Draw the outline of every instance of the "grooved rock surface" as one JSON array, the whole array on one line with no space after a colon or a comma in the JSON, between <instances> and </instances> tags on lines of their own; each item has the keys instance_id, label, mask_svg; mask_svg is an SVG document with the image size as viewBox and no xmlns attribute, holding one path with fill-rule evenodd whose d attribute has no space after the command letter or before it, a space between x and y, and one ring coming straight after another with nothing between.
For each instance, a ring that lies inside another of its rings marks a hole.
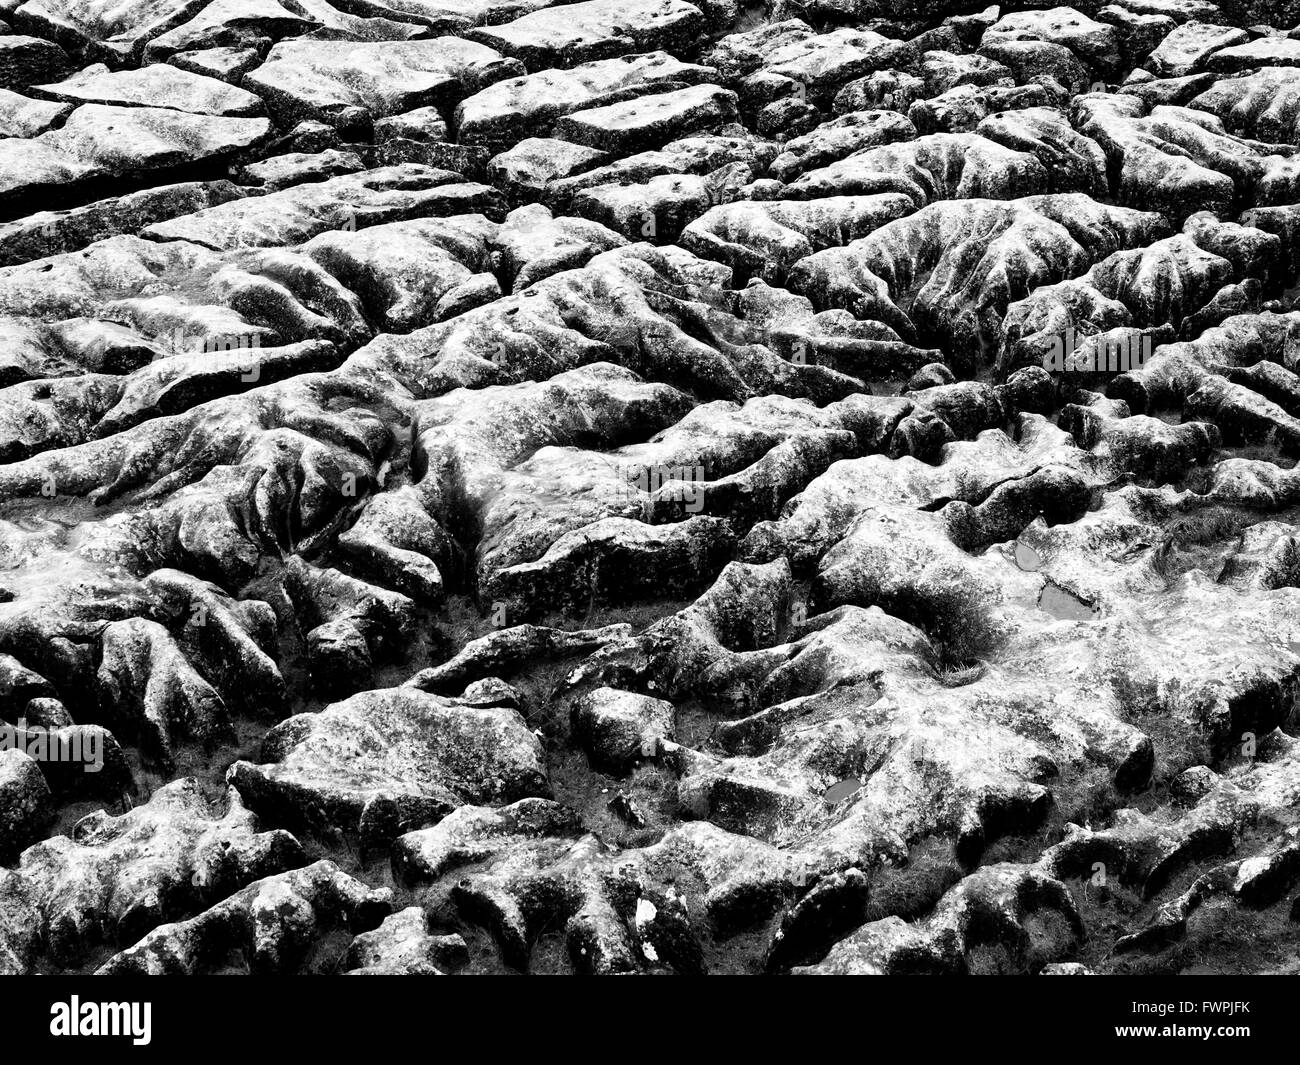
<instances>
[{"instance_id":1,"label":"grooved rock surface","mask_svg":"<svg viewBox=\"0 0 1300 1065\"><path fill-rule=\"evenodd\" d=\"M1300 957L1300 33L1293 4L1154 0L1016 9L855 0L740 5L722 0L6 0L0 24L0 973L756 973L967 974L1298 973Z\"/></svg>"}]
</instances>

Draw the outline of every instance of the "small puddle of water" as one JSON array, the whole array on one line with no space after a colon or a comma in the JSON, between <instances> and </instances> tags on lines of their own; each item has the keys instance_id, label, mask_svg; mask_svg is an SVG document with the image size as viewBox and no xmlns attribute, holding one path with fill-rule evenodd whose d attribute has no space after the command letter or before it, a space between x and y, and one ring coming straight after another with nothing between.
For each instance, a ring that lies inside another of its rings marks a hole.
<instances>
[{"instance_id":1,"label":"small puddle of water","mask_svg":"<svg viewBox=\"0 0 1300 1065\"><path fill-rule=\"evenodd\" d=\"M1032 572L1038 570L1042 565L1042 559L1036 551L1027 544L1017 541L1014 548L1014 558L1016 563L1021 570Z\"/></svg>"},{"instance_id":2,"label":"small puddle of water","mask_svg":"<svg viewBox=\"0 0 1300 1065\"><path fill-rule=\"evenodd\" d=\"M856 778L848 778L838 782L830 787L824 794L823 799L829 804L836 804L846 799L858 791L863 786L861 781Z\"/></svg>"},{"instance_id":3,"label":"small puddle of water","mask_svg":"<svg viewBox=\"0 0 1300 1065\"><path fill-rule=\"evenodd\" d=\"M1066 620L1089 621L1094 620L1100 612L1098 608L1049 581L1044 587L1037 604L1040 609L1060 619Z\"/></svg>"}]
</instances>

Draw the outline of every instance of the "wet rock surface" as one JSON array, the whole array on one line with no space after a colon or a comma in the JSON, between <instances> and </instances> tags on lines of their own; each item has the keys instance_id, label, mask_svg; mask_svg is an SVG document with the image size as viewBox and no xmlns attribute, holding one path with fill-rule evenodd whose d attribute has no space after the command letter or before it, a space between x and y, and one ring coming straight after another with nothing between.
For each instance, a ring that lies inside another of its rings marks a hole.
<instances>
[{"instance_id":1,"label":"wet rock surface","mask_svg":"<svg viewBox=\"0 0 1300 1065\"><path fill-rule=\"evenodd\" d=\"M215 973L1296 973L1300 954L1300 33L1281 6L1134 3L983 10L815 1L744 8L717 0L278 0L29 1L5 5L0 45L0 973Z\"/></svg>"}]
</instances>

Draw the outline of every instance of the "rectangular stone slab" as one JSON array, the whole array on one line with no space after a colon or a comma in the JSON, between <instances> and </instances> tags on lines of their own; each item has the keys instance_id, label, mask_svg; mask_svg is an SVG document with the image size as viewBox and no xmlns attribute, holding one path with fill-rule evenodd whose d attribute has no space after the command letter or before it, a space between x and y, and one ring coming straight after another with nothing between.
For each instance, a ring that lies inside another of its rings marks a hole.
<instances>
[{"instance_id":1,"label":"rectangular stone slab","mask_svg":"<svg viewBox=\"0 0 1300 1065\"><path fill-rule=\"evenodd\" d=\"M90 55L126 59L138 52L145 42L191 17L204 7L207 0L27 0L14 14L14 22L32 32L74 48L85 47Z\"/></svg>"},{"instance_id":2,"label":"rectangular stone slab","mask_svg":"<svg viewBox=\"0 0 1300 1065\"><path fill-rule=\"evenodd\" d=\"M523 61L529 70L571 66L582 62L650 49L681 50L706 31L706 18L698 8L681 0L588 0L538 11L501 26L480 27L466 34Z\"/></svg>"},{"instance_id":3,"label":"rectangular stone slab","mask_svg":"<svg viewBox=\"0 0 1300 1065\"><path fill-rule=\"evenodd\" d=\"M307 118L329 121L347 109L357 108L376 119L431 105L449 106L462 97L502 79L522 74L521 66L486 45L450 36L417 41L364 43L308 40L284 41L272 48L265 63L244 77L243 85L263 96L273 115L286 126Z\"/></svg>"},{"instance_id":4,"label":"rectangular stone slab","mask_svg":"<svg viewBox=\"0 0 1300 1065\"><path fill-rule=\"evenodd\" d=\"M714 71L708 67L681 62L664 51L656 51L641 55L589 62L565 70L554 69L500 81L464 100L456 111L460 141L504 148L526 137L547 137L556 120L570 113L642 95L713 80Z\"/></svg>"},{"instance_id":5,"label":"rectangular stone slab","mask_svg":"<svg viewBox=\"0 0 1300 1065\"><path fill-rule=\"evenodd\" d=\"M356 11L370 15L402 20L429 26L436 32L458 33L475 26L499 24L551 6L564 0L355 0Z\"/></svg>"},{"instance_id":6,"label":"rectangular stone slab","mask_svg":"<svg viewBox=\"0 0 1300 1065\"><path fill-rule=\"evenodd\" d=\"M737 94L713 85L699 85L670 92L642 97L568 115L557 123L556 132L559 137L597 149L619 153L633 152L659 145L694 132L735 122L738 117Z\"/></svg>"},{"instance_id":7,"label":"rectangular stone slab","mask_svg":"<svg viewBox=\"0 0 1300 1065\"><path fill-rule=\"evenodd\" d=\"M295 245L328 230L357 228L411 218L490 210L498 195L490 187L459 181L456 173L415 164L403 164L293 187L273 193L218 205L183 217L149 226L142 234L153 239L183 240L222 251L242 247L271 247Z\"/></svg>"}]
</instances>

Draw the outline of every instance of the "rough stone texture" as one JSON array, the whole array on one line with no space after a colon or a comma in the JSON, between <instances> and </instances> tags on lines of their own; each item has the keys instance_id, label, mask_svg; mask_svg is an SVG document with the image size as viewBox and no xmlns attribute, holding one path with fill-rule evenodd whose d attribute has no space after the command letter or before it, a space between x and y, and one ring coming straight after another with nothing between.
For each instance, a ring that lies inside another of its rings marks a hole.
<instances>
[{"instance_id":1,"label":"rough stone texture","mask_svg":"<svg viewBox=\"0 0 1300 1065\"><path fill-rule=\"evenodd\" d=\"M0 223L0 262L9 265L27 262L62 252L77 251L103 239L136 231L153 223L190 214L243 196L241 188L224 179L210 182L187 182L146 189L58 211L41 211L21 219Z\"/></svg>"},{"instance_id":2,"label":"rough stone texture","mask_svg":"<svg viewBox=\"0 0 1300 1065\"><path fill-rule=\"evenodd\" d=\"M593 764L617 773L627 771L637 760L657 758L662 742L673 740L675 711L671 703L609 688L602 688L592 692L576 703L572 711L572 728L575 741L586 750Z\"/></svg>"},{"instance_id":3,"label":"rough stone texture","mask_svg":"<svg viewBox=\"0 0 1300 1065\"><path fill-rule=\"evenodd\" d=\"M333 862L320 861L310 866L260 880L222 902L187 921L159 926L133 946L109 959L97 972L107 975L194 975L212 972L232 950L241 955L246 972L256 975L281 975L299 969L315 940L337 930L361 934L376 927L392 908L388 889L373 890L342 872Z\"/></svg>"},{"instance_id":4,"label":"rough stone texture","mask_svg":"<svg viewBox=\"0 0 1300 1065\"><path fill-rule=\"evenodd\" d=\"M27 844L38 838L44 822L48 820L51 812L49 788L38 764L22 750L8 748L0 752L0 837L3 841L3 857L10 858Z\"/></svg>"},{"instance_id":5,"label":"rough stone texture","mask_svg":"<svg viewBox=\"0 0 1300 1065\"><path fill-rule=\"evenodd\" d=\"M112 105L163 106L190 113L223 116L245 116L259 114L263 108L261 99L252 93L215 79L164 64L151 64L137 69L110 72L107 66L101 64L85 68L64 81L35 87L34 91L50 99L74 103L96 103Z\"/></svg>"},{"instance_id":6,"label":"rough stone texture","mask_svg":"<svg viewBox=\"0 0 1300 1065\"><path fill-rule=\"evenodd\" d=\"M60 76L70 68L71 60L56 43L35 37L19 34L0 35L0 53L3 57L3 72L0 76L0 87L9 90L22 90L43 81Z\"/></svg>"},{"instance_id":7,"label":"rough stone texture","mask_svg":"<svg viewBox=\"0 0 1300 1065\"><path fill-rule=\"evenodd\" d=\"M590 61L568 69L549 69L501 81L469 96L457 108L456 123L465 142L511 146L522 138L547 136L556 121L569 113L636 96L707 81L713 73L709 68L681 61L662 51L651 51L644 54Z\"/></svg>"},{"instance_id":8,"label":"rough stone texture","mask_svg":"<svg viewBox=\"0 0 1300 1065\"><path fill-rule=\"evenodd\" d=\"M0 136L9 137L29 138L46 131L69 114L72 109L71 105L31 98L7 89L0 89Z\"/></svg>"},{"instance_id":9,"label":"rough stone texture","mask_svg":"<svg viewBox=\"0 0 1300 1065\"><path fill-rule=\"evenodd\" d=\"M420 907L411 907L386 918L376 930L358 935L352 942L343 963L343 969L353 975L440 975L463 966L470 958L465 941L459 934L433 935L429 933L427 916Z\"/></svg>"},{"instance_id":10,"label":"rough stone texture","mask_svg":"<svg viewBox=\"0 0 1300 1065\"><path fill-rule=\"evenodd\" d=\"M568 67L578 63L631 53L657 50L680 51L706 29L709 20L701 8L679 0L586 0L536 11L499 26L482 27L468 31L468 36L520 59L533 71L553 66Z\"/></svg>"},{"instance_id":11,"label":"rough stone texture","mask_svg":"<svg viewBox=\"0 0 1300 1065\"><path fill-rule=\"evenodd\" d=\"M137 181L153 172L175 172L192 165L239 156L264 144L272 128L268 119L204 116L161 107L85 104L76 108L62 125L29 139L11 138L0 141L0 187L10 200L11 210L27 204L65 205L94 198L89 194L106 187L109 179Z\"/></svg>"},{"instance_id":12,"label":"rough stone texture","mask_svg":"<svg viewBox=\"0 0 1300 1065\"><path fill-rule=\"evenodd\" d=\"M436 821L463 802L506 801L545 792L547 783L539 744L515 710L472 707L408 688L362 694L317 714L290 718L269 733L263 745L263 765L237 761L228 774L232 783L265 818L357 833L366 842L382 841L414 825Z\"/></svg>"},{"instance_id":13,"label":"rough stone texture","mask_svg":"<svg viewBox=\"0 0 1300 1065\"><path fill-rule=\"evenodd\" d=\"M623 154L657 145L682 135L729 123L737 117L736 99L733 93L713 86L702 85L663 94L638 97L633 100L569 114L557 123L555 133L560 138L609 152Z\"/></svg>"},{"instance_id":14,"label":"rough stone texture","mask_svg":"<svg viewBox=\"0 0 1300 1065\"><path fill-rule=\"evenodd\" d=\"M1296 971L1300 940L1300 545L1300 39L1290 7L1163 0L1014 9L816 0L743 10L728 0L122 0L0 0L0 722L0 972L1091 974Z\"/></svg>"},{"instance_id":15,"label":"rough stone texture","mask_svg":"<svg viewBox=\"0 0 1300 1065\"><path fill-rule=\"evenodd\" d=\"M263 832L233 791L224 796L193 778L182 778L159 789L146 804L115 817L102 810L79 820L68 836L55 836L27 849L13 870L0 872L0 928L11 929L24 909L33 914L29 960L43 952L56 967L79 967L104 948L124 948L162 922L188 916L261 877L304 864L302 849L293 837L282 831ZM0 958L15 948L10 941L1 943Z\"/></svg>"},{"instance_id":16,"label":"rough stone texture","mask_svg":"<svg viewBox=\"0 0 1300 1065\"><path fill-rule=\"evenodd\" d=\"M244 86L262 95L275 118L286 126L305 118L324 119L340 126L382 118L432 104L445 106L494 82L522 73L521 67L490 48L457 38L439 38L423 41L364 44L330 41L284 41L274 47L263 64L242 78Z\"/></svg>"}]
</instances>

